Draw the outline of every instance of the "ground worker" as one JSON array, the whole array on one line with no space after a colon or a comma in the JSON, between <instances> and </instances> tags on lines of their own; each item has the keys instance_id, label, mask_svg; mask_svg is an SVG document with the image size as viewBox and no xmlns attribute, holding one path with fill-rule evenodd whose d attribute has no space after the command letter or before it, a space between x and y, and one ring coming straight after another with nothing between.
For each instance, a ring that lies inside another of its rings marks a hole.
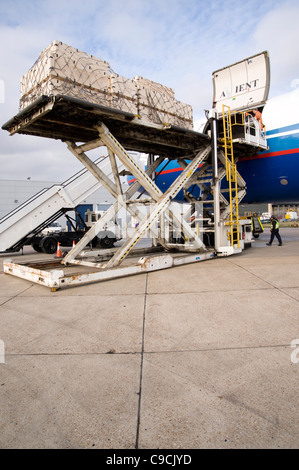
<instances>
[{"instance_id":1,"label":"ground worker","mask_svg":"<svg viewBox=\"0 0 299 470\"><path fill-rule=\"evenodd\" d=\"M262 120L262 116L261 112L256 109L254 109L253 112L254 116L260 124L261 131L262 130L264 129L264 125Z\"/></svg>"},{"instance_id":2,"label":"ground worker","mask_svg":"<svg viewBox=\"0 0 299 470\"><path fill-rule=\"evenodd\" d=\"M279 246L282 246L282 242L281 237L279 233L279 223L277 219L273 216L272 215L270 219L271 223L271 235L269 243L266 244L269 246L271 246L274 239L274 237L276 237L279 243Z\"/></svg>"}]
</instances>

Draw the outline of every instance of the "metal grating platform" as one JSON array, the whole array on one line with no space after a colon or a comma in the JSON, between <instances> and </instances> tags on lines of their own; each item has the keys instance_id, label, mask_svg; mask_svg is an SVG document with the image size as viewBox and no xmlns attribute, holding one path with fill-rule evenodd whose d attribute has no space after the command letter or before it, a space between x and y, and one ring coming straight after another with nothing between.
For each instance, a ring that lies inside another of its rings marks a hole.
<instances>
[{"instance_id":1,"label":"metal grating platform","mask_svg":"<svg viewBox=\"0 0 299 470\"><path fill-rule=\"evenodd\" d=\"M141 120L133 114L102 106L65 96L58 95L54 97L43 96L4 124L1 128L13 134L17 133L78 142L87 142L99 137L96 127L100 121L104 123L126 150L151 153L169 158L192 157L205 145L210 141L208 136L194 131L163 123L157 124Z\"/></svg>"}]
</instances>

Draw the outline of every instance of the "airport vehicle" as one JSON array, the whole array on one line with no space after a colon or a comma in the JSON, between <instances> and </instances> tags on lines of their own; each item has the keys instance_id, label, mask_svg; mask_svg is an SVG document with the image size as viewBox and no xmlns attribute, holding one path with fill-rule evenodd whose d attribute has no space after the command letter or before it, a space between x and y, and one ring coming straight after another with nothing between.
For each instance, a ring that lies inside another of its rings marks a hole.
<instances>
[{"instance_id":1,"label":"airport vehicle","mask_svg":"<svg viewBox=\"0 0 299 470\"><path fill-rule=\"evenodd\" d=\"M62 227L58 223L54 222L40 232L35 235L30 234L26 237L22 237L22 246L20 243L16 246L18 250L26 245L31 245L34 250L38 252L42 252L50 254L56 253L58 244L59 243L61 247L70 247L79 242L88 231L101 217L105 213L102 211L87 211L84 216L84 221L79 213L75 211L76 217L74 221L65 211L65 216L71 227L71 230L62 230ZM114 246L114 243L122 238L121 234L121 230L116 220L109 222L94 238L89 245L93 247L110 248ZM81 224L84 228L82 229L78 229L78 218L80 218ZM20 230L23 230L22 225ZM9 251L16 251L14 250L6 250Z\"/></svg>"},{"instance_id":2,"label":"airport vehicle","mask_svg":"<svg viewBox=\"0 0 299 470\"><path fill-rule=\"evenodd\" d=\"M44 230L48 231L48 227L64 214L67 218L67 213L73 210L87 197L101 187L101 182L97 180L93 174L84 169L77 173L60 185L54 185L50 188L41 191L25 202L0 220L0 252L18 252L23 246L31 244L35 250L49 253L53 253L56 249L58 240L64 246L72 246L73 240L76 242L81 239L85 232L79 231L73 225L73 231L69 232L62 232L45 236L40 235ZM100 157L93 162L94 167L96 167L98 172L105 173L109 177L112 173L108 157ZM106 245L112 243L113 245L113 236L110 242L106 241ZM102 242L107 237L103 232ZM72 225L70 218L68 219Z\"/></svg>"},{"instance_id":3,"label":"airport vehicle","mask_svg":"<svg viewBox=\"0 0 299 470\"><path fill-rule=\"evenodd\" d=\"M29 239L24 245L31 245L36 252L42 252L50 254L54 254L57 250L58 242L61 247L69 247L73 246L73 243L77 243L84 235L85 231L71 231L69 232L63 231L59 232L55 232L47 235L37 235Z\"/></svg>"},{"instance_id":4,"label":"airport vehicle","mask_svg":"<svg viewBox=\"0 0 299 470\"><path fill-rule=\"evenodd\" d=\"M260 215L260 220L263 222L270 221L271 215L271 213L269 212L263 212L261 216Z\"/></svg>"},{"instance_id":5,"label":"airport vehicle","mask_svg":"<svg viewBox=\"0 0 299 470\"><path fill-rule=\"evenodd\" d=\"M44 229L41 231L42 235L47 235L53 233L58 233L62 232L63 229L62 229L61 225L56 222L54 222L52 223Z\"/></svg>"},{"instance_id":6,"label":"airport vehicle","mask_svg":"<svg viewBox=\"0 0 299 470\"><path fill-rule=\"evenodd\" d=\"M252 234L254 238L258 238L260 234L264 231L262 223L259 216L254 215L252 217L251 215L252 230Z\"/></svg>"},{"instance_id":7,"label":"airport vehicle","mask_svg":"<svg viewBox=\"0 0 299 470\"><path fill-rule=\"evenodd\" d=\"M112 248L116 242L122 239L122 231L117 219L118 218L114 218L109 221L104 225L102 230L97 234L95 238L96 244L94 243L95 246L99 244L103 248ZM86 231L93 227L104 215L106 211L86 211L84 218L84 223L86 227Z\"/></svg>"},{"instance_id":8,"label":"airport vehicle","mask_svg":"<svg viewBox=\"0 0 299 470\"><path fill-rule=\"evenodd\" d=\"M288 220L296 220L298 219L298 215L296 211L291 210L287 210L289 211L285 214L285 219Z\"/></svg>"}]
</instances>

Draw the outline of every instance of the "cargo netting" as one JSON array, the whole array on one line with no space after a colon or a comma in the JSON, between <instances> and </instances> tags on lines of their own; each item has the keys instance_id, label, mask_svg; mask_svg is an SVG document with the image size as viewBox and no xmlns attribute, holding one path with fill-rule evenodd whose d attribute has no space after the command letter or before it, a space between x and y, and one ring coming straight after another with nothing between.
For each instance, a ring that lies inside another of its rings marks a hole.
<instances>
[{"instance_id":1,"label":"cargo netting","mask_svg":"<svg viewBox=\"0 0 299 470\"><path fill-rule=\"evenodd\" d=\"M174 125L193 130L193 111L191 106L175 99L175 95L173 89L139 76L129 79L113 72L110 67L109 63L58 41L53 41L47 48L42 51L38 59L28 72L21 78L21 88L20 109L23 110L38 98L43 95L49 96L62 95L73 97L88 102L134 114L142 119L159 124Z\"/></svg>"}]
</instances>

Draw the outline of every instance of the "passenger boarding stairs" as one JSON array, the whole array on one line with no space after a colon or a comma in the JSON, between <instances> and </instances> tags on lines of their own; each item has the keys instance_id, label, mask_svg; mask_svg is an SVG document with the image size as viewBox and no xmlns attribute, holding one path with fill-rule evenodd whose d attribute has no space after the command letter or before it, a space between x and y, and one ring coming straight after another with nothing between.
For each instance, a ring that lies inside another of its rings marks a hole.
<instances>
[{"instance_id":1,"label":"passenger boarding stairs","mask_svg":"<svg viewBox=\"0 0 299 470\"><path fill-rule=\"evenodd\" d=\"M90 171L84 169L77 173L60 185L54 185L48 189L44 189L5 216L0 221L0 252L15 252L20 250L29 239L38 233L66 212L72 210L84 200L100 188L102 184ZM113 175L108 157L101 157L94 161L95 171L100 172L108 176Z\"/></svg>"}]
</instances>

